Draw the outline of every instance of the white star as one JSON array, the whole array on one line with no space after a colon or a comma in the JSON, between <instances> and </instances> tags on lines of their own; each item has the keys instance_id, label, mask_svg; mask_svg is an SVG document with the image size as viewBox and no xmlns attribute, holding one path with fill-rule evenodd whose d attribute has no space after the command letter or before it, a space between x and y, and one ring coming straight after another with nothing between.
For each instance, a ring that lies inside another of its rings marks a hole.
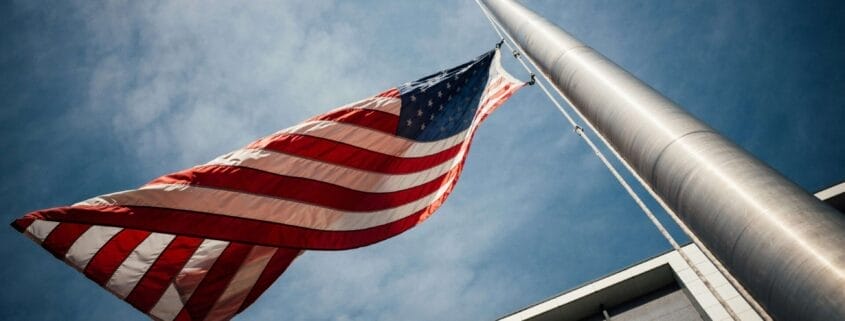
<instances>
[{"instance_id":1,"label":"white star","mask_svg":"<svg viewBox=\"0 0 845 321\"><path fill-rule=\"evenodd\" d=\"M429 107L433 106L433 102L434 101L430 100L429 99L428 104Z\"/></svg>"},{"instance_id":2,"label":"white star","mask_svg":"<svg viewBox=\"0 0 845 321\"><path fill-rule=\"evenodd\" d=\"M438 94L438 98L441 98L443 96L442 91L438 91L437 96Z\"/></svg>"},{"instance_id":3,"label":"white star","mask_svg":"<svg viewBox=\"0 0 845 321\"><path fill-rule=\"evenodd\" d=\"M409 119L406 121L407 127L411 127L412 125L412 120Z\"/></svg>"},{"instance_id":4,"label":"white star","mask_svg":"<svg viewBox=\"0 0 845 321\"><path fill-rule=\"evenodd\" d=\"M452 99L452 97L450 94L447 99L447 101Z\"/></svg>"},{"instance_id":5,"label":"white star","mask_svg":"<svg viewBox=\"0 0 845 321\"><path fill-rule=\"evenodd\" d=\"M432 114L431 116L430 114L430 118L429 116L430 120L433 120L435 116Z\"/></svg>"},{"instance_id":6,"label":"white star","mask_svg":"<svg viewBox=\"0 0 845 321\"><path fill-rule=\"evenodd\" d=\"M448 82L447 81L446 87L447 89L451 89L451 84Z\"/></svg>"},{"instance_id":7,"label":"white star","mask_svg":"<svg viewBox=\"0 0 845 321\"><path fill-rule=\"evenodd\" d=\"M420 109L418 109L417 114L417 116L421 116L423 115L423 111Z\"/></svg>"},{"instance_id":8,"label":"white star","mask_svg":"<svg viewBox=\"0 0 845 321\"><path fill-rule=\"evenodd\" d=\"M419 129L424 130L426 128L425 124L423 124L425 123L421 124L421 128Z\"/></svg>"},{"instance_id":9,"label":"white star","mask_svg":"<svg viewBox=\"0 0 845 321\"><path fill-rule=\"evenodd\" d=\"M440 104L438 110L441 111L445 108L444 107L441 103L441 106Z\"/></svg>"},{"instance_id":10,"label":"white star","mask_svg":"<svg viewBox=\"0 0 845 321\"><path fill-rule=\"evenodd\" d=\"M443 126L441 126L440 129L441 133L443 130L444 132L446 128Z\"/></svg>"},{"instance_id":11,"label":"white star","mask_svg":"<svg viewBox=\"0 0 845 321\"><path fill-rule=\"evenodd\" d=\"M415 95L411 95L410 98L413 103L414 101L415 103L416 99Z\"/></svg>"}]
</instances>

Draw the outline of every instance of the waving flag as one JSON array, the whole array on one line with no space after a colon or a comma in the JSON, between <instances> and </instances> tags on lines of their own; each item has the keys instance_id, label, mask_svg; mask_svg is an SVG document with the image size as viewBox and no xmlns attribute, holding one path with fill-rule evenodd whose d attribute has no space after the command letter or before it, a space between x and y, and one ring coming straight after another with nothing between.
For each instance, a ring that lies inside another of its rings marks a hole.
<instances>
[{"instance_id":1,"label":"waving flag","mask_svg":"<svg viewBox=\"0 0 845 321\"><path fill-rule=\"evenodd\" d=\"M303 250L343 250L375 243L403 232L428 218L444 201L455 186L478 124L523 85L502 70L497 49L462 65L386 91L378 95L342 107L256 141L244 147L196 167L159 177L138 189L103 195L68 206L29 213L11 225L101 286L156 320L227 320L253 303Z\"/></svg>"}]
</instances>

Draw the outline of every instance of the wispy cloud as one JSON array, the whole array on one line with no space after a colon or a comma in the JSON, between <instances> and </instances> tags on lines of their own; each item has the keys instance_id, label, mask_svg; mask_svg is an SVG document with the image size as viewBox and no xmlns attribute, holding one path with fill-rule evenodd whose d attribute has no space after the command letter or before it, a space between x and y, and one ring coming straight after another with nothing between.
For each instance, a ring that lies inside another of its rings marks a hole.
<instances>
[{"instance_id":1,"label":"wispy cloud","mask_svg":"<svg viewBox=\"0 0 845 321\"><path fill-rule=\"evenodd\" d=\"M212 6L185 2L104 4L81 2L78 9L86 21L90 44L86 54L94 65L88 88L88 102L77 112L83 115L95 113L108 119L115 133L125 145L139 156L158 155L166 156L173 166L194 163L326 109L333 105L370 91L360 61L364 60L373 40L356 33L341 22L326 20L318 25L309 23L333 9L332 3L323 1L319 4L259 3L248 6L219 4Z\"/></svg>"}]
</instances>

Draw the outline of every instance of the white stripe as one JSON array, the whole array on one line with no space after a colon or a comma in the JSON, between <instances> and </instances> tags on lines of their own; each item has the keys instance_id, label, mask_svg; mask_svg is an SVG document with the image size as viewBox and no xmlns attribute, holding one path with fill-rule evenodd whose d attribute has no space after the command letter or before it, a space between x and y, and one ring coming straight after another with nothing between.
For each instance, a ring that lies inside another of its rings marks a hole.
<instances>
[{"instance_id":1,"label":"white stripe","mask_svg":"<svg viewBox=\"0 0 845 321\"><path fill-rule=\"evenodd\" d=\"M503 86L504 78L500 77L490 77L484 91L482 95L483 97L487 97L492 92L500 90Z\"/></svg>"},{"instance_id":2,"label":"white stripe","mask_svg":"<svg viewBox=\"0 0 845 321\"><path fill-rule=\"evenodd\" d=\"M359 230L379 226L399 220L415 213L432 205L433 202L441 198L456 182L453 177L458 173L454 173L441 188L425 197L408 204L388 210L381 211L368 214L360 215L360 213L349 213L345 215L338 215L328 222L328 226L323 228L315 227L316 229L320 229L336 231L353 230Z\"/></svg>"},{"instance_id":3,"label":"white stripe","mask_svg":"<svg viewBox=\"0 0 845 321\"><path fill-rule=\"evenodd\" d=\"M385 193L399 191L414 187L428 182L451 170L460 159L462 152L436 166L417 172L405 174L389 174L379 173L347 167L276 152L258 149L241 149L222 156L208 163L207 165L225 165L251 168L275 174L316 180L363 192L378 193Z\"/></svg>"},{"instance_id":4,"label":"white stripe","mask_svg":"<svg viewBox=\"0 0 845 321\"><path fill-rule=\"evenodd\" d=\"M354 212L344 211L282 199L204 187L174 184L165 184L149 185L137 190L132 190L105 195L86 201L83 205L93 206L98 205L144 206L192 211L246 218L315 229L340 231L364 229L381 225L403 218L428 206L443 194L454 183L451 179L438 190L407 204L385 210L366 212Z\"/></svg>"},{"instance_id":5,"label":"white stripe","mask_svg":"<svg viewBox=\"0 0 845 321\"><path fill-rule=\"evenodd\" d=\"M187 302L216 260L229 244L229 242L224 241L205 239L185 265L174 280L174 285L178 291L182 303Z\"/></svg>"},{"instance_id":6,"label":"white stripe","mask_svg":"<svg viewBox=\"0 0 845 321\"><path fill-rule=\"evenodd\" d=\"M488 86L483 95L482 101L487 98L494 96L499 93L507 91L512 92L522 87L522 83L514 83L509 81L504 76L499 75L492 77L488 80ZM509 87L506 91L504 87Z\"/></svg>"},{"instance_id":7,"label":"white stripe","mask_svg":"<svg viewBox=\"0 0 845 321\"><path fill-rule=\"evenodd\" d=\"M139 190L120 192L99 197L80 203L78 205L107 205L146 206L177 209L240 217L315 229L337 231L365 229L389 223L401 219L426 207L445 193L454 182L451 179L437 191L408 204L384 210L367 212L350 212L276 198L194 186L166 184L148 185ZM462 160L466 152L464 147L449 164L453 166ZM476 117L469 129L469 136L476 129L481 117ZM287 164L279 167L301 169L304 167ZM243 161L243 155L226 157ZM496 102L491 100L487 105Z\"/></svg>"},{"instance_id":8,"label":"white stripe","mask_svg":"<svg viewBox=\"0 0 845 321\"><path fill-rule=\"evenodd\" d=\"M364 192L382 193L398 191L413 187L429 181L449 171L463 155L458 155L438 166L414 173L404 174L389 174L375 173L276 152L258 149L241 149L219 157L206 165L226 165L247 167L281 175L306 178L325 182ZM483 113L488 113L492 112L491 108L507 95L492 100L480 107ZM493 91L482 97L482 101L503 91L504 86L510 83L500 82L498 87ZM509 84L514 86L509 91L514 91L519 88L516 84ZM499 77L492 81L500 81L505 78ZM461 134L468 135L471 128ZM474 122L472 127L476 126L478 122ZM418 146L432 146L430 145L414 145Z\"/></svg>"},{"instance_id":9,"label":"white stripe","mask_svg":"<svg viewBox=\"0 0 845 321\"><path fill-rule=\"evenodd\" d=\"M305 122L278 132L274 135L298 134L322 138L339 142L380 153L388 155L404 157L420 157L435 154L451 147L463 141L467 133L467 129L450 137L436 141L428 142L415 141L407 138L351 124L319 120ZM272 136L263 140L273 141Z\"/></svg>"},{"instance_id":10,"label":"white stripe","mask_svg":"<svg viewBox=\"0 0 845 321\"><path fill-rule=\"evenodd\" d=\"M59 225L59 222L51 221L39 220L35 220L26 228L25 234L38 244L42 243L52 231L54 229Z\"/></svg>"},{"instance_id":11,"label":"white stripe","mask_svg":"<svg viewBox=\"0 0 845 321\"><path fill-rule=\"evenodd\" d=\"M215 304L206 317L205 321L227 320L233 316L238 310L276 251L275 247L254 246L247 257Z\"/></svg>"},{"instance_id":12,"label":"white stripe","mask_svg":"<svg viewBox=\"0 0 845 321\"><path fill-rule=\"evenodd\" d=\"M485 99L493 97L496 98L491 99L482 105L480 109L483 113L488 114L492 112L497 106L504 102L505 99L509 98L508 94L511 94L521 87L517 84L510 84L513 86L506 90L505 90L503 85L497 89L489 95ZM496 95L500 95L497 98Z\"/></svg>"},{"instance_id":13,"label":"white stripe","mask_svg":"<svg viewBox=\"0 0 845 321\"><path fill-rule=\"evenodd\" d=\"M173 284L170 284L154 307L149 312L149 314L163 321L172 321L181 310L184 305L180 298L179 294Z\"/></svg>"},{"instance_id":14,"label":"white stripe","mask_svg":"<svg viewBox=\"0 0 845 321\"><path fill-rule=\"evenodd\" d=\"M508 82L515 84L520 84L524 83L506 71L501 64L501 55L499 50L497 50L494 56L489 73L493 75L504 77Z\"/></svg>"},{"instance_id":15,"label":"white stripe","mask_svg":"<svg viewBox=\"0 0 845 321\"><path fill-rule=\"evenodd\" d=\"M401 99L393 97L382 97L374 96L341 107L334 110L329 113L344 109L365 109L376 110L392 114L398 116L400 115L401 105Z\"/></svg>"},{"instance_id":16,"label":"white stripe","mask_svg":"<svg viewBox=\"0 0 845 321\"><path fill-rule=\"evenodd\" d=\"M107 282L106 287L111 290L114 294L123 299L130 294L141 278L175 236L171 234L153 233L137 246L112 275L111 279Z\"/></svg>"},{"instance_id":17,"label":"white stripe","mask_svg":"<svg viewBox=\"0 0 845 321\"><path fill-rule=\"evenodd\" d=\"M247 167L280 175L305 178L329 183L359 191L377 193L384 193L404 190L430 181L436 178L452 169L459 157L455 157L442 163L438 166L414 173L402 174L382 174L313 160L292 155L259 149L241 149L219 157L205 165L223 165ZM482 101L501 92L508 83L503 83L504 77L498 77L490 82L497 82L499 86L495 90L482 97ZM493 112L489 109L500 101L505 95L490 101L479 108L485 113ZM517 87L508 91L514 91Z\"/></svg>"},{"instance_id":18,"label":"white stripe","mask_svg":"<svg viewBox=\"0 0 845 321\"><path fill-rule=\"evenodd\" d=\"M100 249L104 245L116 234L123 228L103 226L92 226L81 235L72 245L69 249L66 255L66 261L73 266L80 270L84 270L89 262Z\"/></svg>"},{"instance_id":19,"label":"white stripe","mask_svg":"<svg viewBox=\"0 0 845 321\"><path fill-rule=\"evenodd\" d=\"M818 192L814 194L817 198L823 201L841 194L845 192L845 182L839 184Z\"/></svg>"},{"instance_id":20,"label":"white stripe","mask_svg":"<svg viewBox=\"0 0 845 321\"><path fill-rule=\"evenodd\" d=\"M485 97L486 101L479 107L479 114L489 114L493 112L499 101L508 96L508 91L504 90L500 90L489 95L489 97ZM495 95L500 94L498 97Z\"/></svg>"},{"instance_id":21,"label":"white stripe","mask_svg":"<svg viewBox=\"0 0 845 321\"><path fill-rule=\"evenodd\" d=\"M112 205L160 207L240 217L315 229L339 231L365 229L389 223L405 217L429 206L446 192L454 182L450 180L436 191L405 205L383 210L367 212L349 212L282 199L195 186L164 184L146 186L139 190L114 193L85 201L76 205ZM388 192L401 190L427 182L457 165L465 156L466 148L462 148L457 156L435 168L418 173L400 175L376 174L286 155L259 150L241 150L226 155L210 163L254 167L278 174L310 178L369 192ZM324 133L330 132L334 135L344 130L332 131L345 125L332 122L311 122L293 128L291 132L321 132L322 128L331 128ZM507 84L496 78L487 82L497 82L497 89L486 88L485 98L500 93ZM470 127L459 136L471 136L483 117L475 117ZM490 111L500 99L494 99L481 106L478 116ZM433 146L425 143L414 143L420 146ZM369 131L356 127L355 132ZM371 135L385 135L373 131Z\"/></svg>"}]
</instances>

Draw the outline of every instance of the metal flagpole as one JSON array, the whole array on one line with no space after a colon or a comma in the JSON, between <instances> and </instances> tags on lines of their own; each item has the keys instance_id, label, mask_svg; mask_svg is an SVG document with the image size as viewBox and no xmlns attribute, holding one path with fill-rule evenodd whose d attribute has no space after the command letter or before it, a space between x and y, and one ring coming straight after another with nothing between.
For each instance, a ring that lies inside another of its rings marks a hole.
<instances>
[{"instance_id":1,"label":"metal flagpole","mask_svg":"<svg viewBox=\"0 0 845 321\"><path fill-rule=\"evenodd\" d=\"M523 60L520 53L521 48L506 31L500 31L501 27L478 0L476 0L481 9L490 22L494 30L513 53L516 60L520 62L524 69L530 73L532 78L530 83L536 83L555 106L573 127L575 133L587 144L626 191L672 247L702 282L708 290L734 321L740 319L734 310L703 274L697 266L686 254L681 247L656 217L651 210L631 187L625 178L621 176L615 166L609 162L602 151L598 148L575 120L561 105L549 91L542 81L536 81L533 71ZM725 277L746 299L764 319L771 320L763 309L747 294L721 265L714 264ZM712 261L716 261L701 243L696 243L702 251ZM606 140L599 135L605 146L609 146ZM627 170L636 175L625 162ZM535 62L530 62L537 70ZM614 152L615 156L621 160L620 156ZM514 45L519 49L514 49ZM699 242L694 237L694 241Z\"/></svg>"},{"instance_id":2,"label":"metal flagpole","mask_svg":"<svg viewBox=\"0 0 845 321\"><path fill-rule=\"evenodd\" d=\"M733 320L740 320L731 306L727 304L719 292L714 288L652 212L632 189L626 180L619 174L614 165L611 164L574 119L551 94L541 80L537 84L554 105L574 128L574 132L583 139L604 164L649 219L661 233L667 241L693 271L726 311ZM675 213L619 154L595 128L589 126L601 141L651 195L691 239L698 248L736 290L765 321L772 321L771 317L747 291L727 270ZM509 34L499 25L480 1L476 0L482 11L487 18L494 30L513 53L515 58L532 77L531 83L535 82L533 70L524 62L520 53L521 49ZM558 94L567 102L568 106L581 116L578 110L573 108L571 103L557 90ZM535 70L539 70L534 62L530 61ZM552 82L543 74L544 78L548 83ZM514 45L519 49L514 49Z\"/></svg>"},{"instance_id":3,"label":"metal flagpole","mask_svg":"<svg viewBox=\"0 0 845 321\"><path fill-rule=\"evenodd\" d=\"M658 196L657 200L669 206L684 224L752 294L777 320L845 320L845 216L826 205L692 116L626 71L556 26L517 3L506 0L485 0L486 7L540 70L588 123Z\"/></svg>"}]
</instances>

